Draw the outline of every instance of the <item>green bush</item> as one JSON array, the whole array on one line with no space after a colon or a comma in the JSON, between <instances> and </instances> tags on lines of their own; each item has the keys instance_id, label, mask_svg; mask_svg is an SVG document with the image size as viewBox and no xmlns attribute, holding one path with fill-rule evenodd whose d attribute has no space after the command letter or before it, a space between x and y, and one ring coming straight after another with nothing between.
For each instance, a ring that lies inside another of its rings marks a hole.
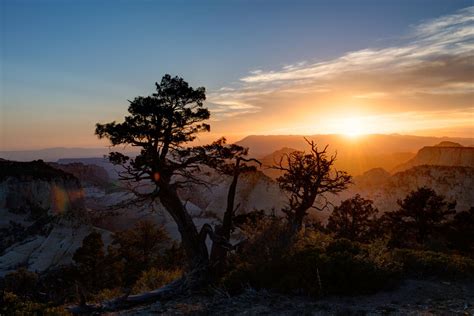
<instances>
[{"instance_id":1,"label":"green bush","mask_svg":"<svg viewBox=\"0 0 474 316\"><path fill-rule=\"evenodd\" d=\"M240 288L248 286L271 289L286 293L296 293L317 296L332 294L362 294L371 293L383 288L391 286L398 277L398 270L395 265L387 264L382 264L372 259L367 250L358 244L344 239L331 241L326 247L308 245L290 252L279 260L273 260L262 264L242 263L224 278L223 284L229 291L234 292Z\"/></svg>"},{"instance_id":2,"label":"green bush","mask_svg":"<svg viewBox=\"0 0 474 316\"><path fill-rule=\"evenodd\" d=\"M464 278L474 279L474 260L460 255L443 253L431 251L407 249L398 249L393 251L393 260L401 265L405 274L412 277L436 277L452 279L466 279Z\"/></svg>"}]
</instances>

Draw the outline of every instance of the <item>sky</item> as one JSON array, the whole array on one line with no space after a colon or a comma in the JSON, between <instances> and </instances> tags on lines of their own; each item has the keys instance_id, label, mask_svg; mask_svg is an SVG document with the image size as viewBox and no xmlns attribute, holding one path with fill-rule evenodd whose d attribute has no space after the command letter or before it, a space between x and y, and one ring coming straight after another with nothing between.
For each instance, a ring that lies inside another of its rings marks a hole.
<instances>
[{"instance_id":1,"label":"sky","mask_svg":"<svg viewBox=\"0 0 474 316\"><path fill-rule=\"evenodd\" d=\"M232 142L251 134L322 134L341 133L351 137L367 133L393 133L440 136L474 137L474 8L472 0L330 1L150 1L0 0L0 150L36 149L50 147L95 147L107 145L93 136L95 124L122 119L131 98L153 93L154 83L167 73L181 76L194 87L205 86L207 93L207 105L211 111L211 134L200 138L204 141L226 135Z\"/></svg>"}]
</instances>

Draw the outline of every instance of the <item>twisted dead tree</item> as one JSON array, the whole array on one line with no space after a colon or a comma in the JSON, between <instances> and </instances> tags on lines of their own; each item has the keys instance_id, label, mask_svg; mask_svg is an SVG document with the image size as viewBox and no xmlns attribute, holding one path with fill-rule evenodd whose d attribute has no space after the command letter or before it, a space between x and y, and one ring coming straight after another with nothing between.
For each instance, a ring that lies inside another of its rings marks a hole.
<instances>
[{"instance_id":1,"label":"twisted dead tree","mask_svg":"<svg viewBox=\"0 0 474 316\"><path fill-rule=\"evenodd\" d=\"M233 228L233 219L240 205L235 206L235 198L238 180L241 174L247 172L255 172L257 165L261 166L261 162L253 158L245 158L248 154L248 149L235 144L225 146L225 137L221 139L205 148L215 157L219 157L211 160L210 166L222 174L231 176L232 180L228 190L226 211L223 216L222 225L217 225L214 232L221 242L214 242L211 251L210 258L213 268L215 276L220 276L224 271L226 264L227 254L232 248L230 245L230 239Z\"/></svg>"},{"instance_id":2,"label":"twisted dead tree","mask_svg":"<svg viewBox=\"0 0 474 316\"><path fill-rule=\"evenodd\" d=\"M202 87L193 90L182 78L165 75L160 83L156 83L156 93L146 97L137 97L129 103L128 114L121 123L114 122L103 124L97 124L95 132L98 137L108 139L112 146L132 146L140 149L139 154L134 158L119 152L111 152L108 158L112 163L122 166L124 171L120 173L120 180L125 181L135 198L127 202L127 205L142 205L146 203L151 206L159 201L176 223L181 236L181 241L188 260L189 271L184 277L158 290L143 294L118 298L98 306L84 306L69 309L74 312L97 310L114 310L154 300L162 299L201 287L211 281L212 270L216 265L211 263L210 257L214 263L223 261L228 251L232 246L229 242L233 216L236 210L234 203L238 178L241 173L255 168L247 163L255 160L245 158L249 150L237 145L227 145L224 138L205 146L187 147L188 143L196 139L198 133L210 131L210 126L204 122L211 116L209 110L203 107L206 90ZM222 226L215 229L207 223L199 231L178 195L178 189L191 185L210 185L199 177L199 171L204 164L232 177L227 206ZM209 256L205 241L208 236L213 242L213 254Z\"/></svg>"},{"instance_id":3,"label":"twisted dead tree","mask_svg":"<svg viewBox=\"0 0 474 316\"><path fill-rule=\"evenodd\" d=\"M337 155L328 155L326 145L321 151L317 146L315 142L304 138L310 147L310 152L298 151L283 155L278 163L271 168L282 171L284 174L277 178L280 188L289 193L289 202L287 207L282 210L286 215L289 223L290 234L293 235L300 231L302 227L304 219L310 209L322 210L328 207L329 203L324 195L326 193L330 193L335 194L346 189L351 182L351 176L344 171L337 171L334 167ZM323 206L316 206L315 202L318 197L324 200Z\"/></svg>"}]
</instances>

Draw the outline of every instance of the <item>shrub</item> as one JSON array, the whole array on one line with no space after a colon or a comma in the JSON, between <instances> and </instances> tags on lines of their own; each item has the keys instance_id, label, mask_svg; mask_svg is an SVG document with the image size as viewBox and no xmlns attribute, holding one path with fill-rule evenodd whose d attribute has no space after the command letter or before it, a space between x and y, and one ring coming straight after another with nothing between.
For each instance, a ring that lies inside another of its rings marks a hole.
<instances>
[{"instance_id":1,"label":"shrub","mask_svg":"<svg viewBox=\"0 0 474 316\"><path fill-rule=\"evenodd\" d=\"M182 271L178 269L172 270L166 270L151 268L150 270L142 272L141 277L137 280L132 289L132 293L136 294L153 290L157 289L177 279L182 276Z\"/></svg>"},{"instance_id":2,"label":"shrub","mask_svg":"<svg viewBox=\"0 0 474 316\"><path fill-rule=\"evenodd\" d=\"M289 243L288 227L286 222L280 218L271 216L265 216L248 221L240 226L245 242L242 243L239 248L240 258L243 258L247 262L257 263L258 262L265 262L279 259L286 253Z\"/></svg>"},{"instance_id":3,"label":"shrub","mask_svg":"<svg viewBox=\"0 0 474 316\"><path fill-rule=\"evenodd\" d=\"M23 299L19 297L13 293L9 292L4 292L0 299L0 315L35 315L56 316L71 315L62 307L52 307L47 304L35 302L28 300Z\"/></svg>"},{"instance_id":4,"label":"shrub","mask_svg":"<svg viewBox=\"0 0 474 316\"><path fill-rule=\"evenodd\" d=\"M19 268L18 270L10 273L6 275L4 280L5 286L5 291L10 292L18 296L23 297L32 297L36 295L36 290L38 283L38 276L36 273L29 271L25 268Z\"/></svg>"},{"instance_id":5,"label":"shrub","mask_svg":"<svg viewBox=\"0 0 474 316\"><path fill-rule=\"evenodd\" d=\"M448 254L430 251L406 249L398 249L393 252L393 260L400 263L403 268L403 272L409 276L414 277L438 277L452 279L466 279L464 278L474 279L474 260L469 258L454 254Z\"/></svg>"},{"instance_id":6,"label":"shrub","mask_svg":"<svg viewBox=\"0 0 474 316\"><path fill-rule=\"evenodd\" d=\"M453 220L448 223L447 228L447 239L449 244L452 249L456 249L461 251L474 257L474 207L472 207L467 211L459 212L454 216Z\"/></svg>"},{"instance_id":7,"label":"shrub","mask_svg":"<svg viewBox=\"0 0 474 316\"><path fill-rule=\"evenodd\" d=\"M98 303L115 298L119 297L123 295L123 291L119 288L115 288L111 289L104 289L94 296L94 301Z\"/></svg>"},{"instance_id":8,"label":"shrub","mask_svg":"<svg viewBox=\"0 0 474 316\"><path fill-rule=\"evenodd\" d=\"M356 241L363 242L367 242L371 240L375 237L376 220L378 209L373 206L373 201L363 198L358 194L351 198L343 201L342 201L340 205L335 207L328 220L328 223L326 227L328 231L334 233L337 238L345 238Z\"/></svg>"},{"instance_id":9,"label":"shrub","mask_svg":"<svg viewBox=\"0 0 474 316\"><path fill-rule=\"evenodd\" d=\"M395 211L385 213L381 220L382 225L391 233L391 245L395 247L411 247L415 245L422 245L426 243L430 237L435 236L446 223L450 216L455 214L455 202L450 202L446 201L444 196L439 195L433 190L427 187L423 187L411 192L403 199L398 201L399 209Z\"/></svg>"},{"instance_id":10,"label":"shrub","mask_svg":"<svg viewBox=\"0 0 474 316\"><path fill-rule=\"evenodd\" d=\"M286 293L296 293L317 296L329 294L362 294L374 292L379 289L392 285L393 281L397 280L398 272L395 266L388 264L381 264L372 259L368 251L358 244L344 239L331 241L326 247L306 245L305 247L296 248L280 259L268 261L263 264L242 263L224 278L223 284L229 291L234 292L248 285L257 288L267 288Z\"/></svg>"},{"instance_id":11,"label":"shrub","mask_svg":"<svg viewBox=\"0 0 474 316\"><path fill-rule=\"evenodd\" d=\"M112 243L108 248L108 259L112 261L120 261L123 265L123 280L125 286L130 286L139 278L141 273L155 266L161 266L164 260L163 256L167 247L170 243L170 239L163 227L156 226L152 221L138 221L133 228L120 232L114 234Z\"/></svg>"}]
</instances>

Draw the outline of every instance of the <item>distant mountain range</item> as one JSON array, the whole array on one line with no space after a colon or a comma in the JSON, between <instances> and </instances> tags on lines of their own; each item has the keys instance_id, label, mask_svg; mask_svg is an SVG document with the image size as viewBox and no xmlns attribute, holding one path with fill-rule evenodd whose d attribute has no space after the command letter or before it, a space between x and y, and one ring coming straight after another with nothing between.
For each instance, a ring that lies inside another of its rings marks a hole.
<instances>
[{"instance_id":1,"label":"distant mountain range","mask_svg":"<svg viewBox=\"0 0 474 316\"><path fill-rule=\"evenodd\" d=\"M235 143L250 148L250 154L256 157L262 157L270 154L285 147L293 148L299 150L307 150L308 146L303 137L314 141L321 147L328 145L330 150L336 150L340 153L347 152L363 152L373 154L388 154L400 152L408 152L415 153L421 148L425 146L433 146L442 142L453 142L458 143L464 146L474 146L474 138L431 137L393 134L388 135L382 134L376 134L364 135L354 138L336 134L329 134L325 135L250 135Z\"/></svg>"},{"instance_id":2,"label":"distant mountain range","mask_svg":"<svg viewBox=\"0 0 474 316\"><path fill-rule=\"evenodd\" d=\"M321 148L329 144L328 153L338 152L336 167L347 171L353 175L358 175L372 168L383 168L390 171L414 157L419 149L428 146L433 146L442 142L458 143L463 146L474 146L474 138L429 137L393 134L389 135L376 134L360 136L356 138L351 138L341 135L314 135L306 136L307 139L314 140ZM115 149L106 147L96 148L64 148L60 147L39 150L17 151L0 151L0 158L19 161L30 161L40 159L45 161L65 163L80 162L87 164L96 164L104 167L112 178L117 178L117 170L102 157ZM305 141L303 135L250 135L236 143L250 149L250 155L257 158L261 159L266 167L271 166L273 162L278 160L285 151L298 150L308 150L308 145ZM267 168L264 172L271 177L275 177L276 173ZM132 150L127 150L127 154L133 154Z\"/></svg>"},{"instance_id":3,"label":"distant mountain range","mask_svg":"<svg viewBox=\"0 0 474 316\"><path fill-rule=\"evenodd\" d=\"M93 148L83 148L73 147L69 148L63 147L57 147L55 148L49 148L37 150L9 151L0 151L0 158L17 161L30 161L39 159L50 162L55 162L60 159L71 158L79 158L102 157L112 151L121 151L118 149L111 149L107 147Z\"/></svg>"},{"instance_id":4,"label":"distant mountain range","mask_svg":"<svg viewBox=\"0 0 474 316\"><path fill-rule=\"evenodd\" d=\"M362 136L355 138L350 138L340 135L319 135L305 136L309 140L314 140L318 145L319 149L323 149L327 144L329 155L337 152L336 169L344 170L355 176L373 168L380 168L391 170L413 158L419 149L426 146L432 146L443 142L456 143L471 147L474 143L474 138L426 137L394 134L390 135L381 135L375 134ZM236 143L250 149L250 155L259 158L266 167L263 171L269 176L275 178L279 172L267 168L280 160L283 154L296 150L309 150L309 146L302 135L272 135L270 136L249 136Z\"/></svg>"}]
</instances>

